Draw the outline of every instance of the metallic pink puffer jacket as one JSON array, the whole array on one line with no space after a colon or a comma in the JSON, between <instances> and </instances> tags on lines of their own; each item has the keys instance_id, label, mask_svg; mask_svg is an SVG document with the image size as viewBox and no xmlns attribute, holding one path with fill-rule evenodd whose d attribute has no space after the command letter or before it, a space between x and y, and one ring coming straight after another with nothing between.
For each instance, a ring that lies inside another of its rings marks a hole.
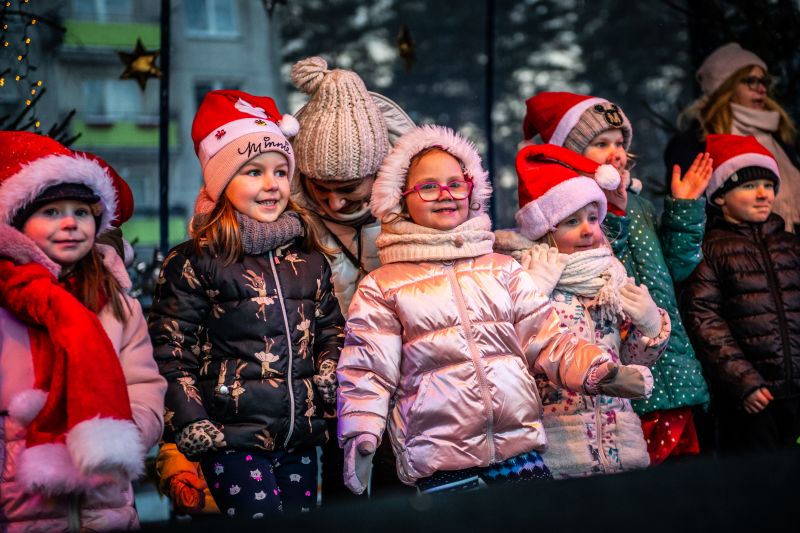
<instances>
[{"instance_id":1,"label":"metallic pink puffer jacket","mask_svg":"<svg viewBox=\"0 0 800 533\"><path fill-rule=\"evenodd\" d=\"M556 383L581 392L589 368L610 358L602 349L579 340L562 328L546 296L537 291L532 280L511 257L491 253L474 257L441 262L402 262L387 264L369 274L360 285L349 310L345 346L338 363L339 395L339 443L366 431L380 438L387 425L397 459L399 479L408 484L439 471L490 465L531 450L542 450L547 444L541 421L541 404L532 374L541 371Z\"/></svg>"}]
</instances>

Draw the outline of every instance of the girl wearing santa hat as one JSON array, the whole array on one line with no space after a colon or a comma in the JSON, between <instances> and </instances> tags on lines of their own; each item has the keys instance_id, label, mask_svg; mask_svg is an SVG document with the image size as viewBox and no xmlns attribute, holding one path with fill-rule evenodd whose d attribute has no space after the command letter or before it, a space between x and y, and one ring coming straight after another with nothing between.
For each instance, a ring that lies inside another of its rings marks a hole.
<instances>
[{"instance_id":1,"label":"girl wearing santa hat","mask_svg":"<svg viewBox=\"0 0 800 533\"><path fill-rule=\"evenodd\" d=\"M566 331L551 306L514 259L491 252L494 239L486 209L491 189L475 146L452 130L439 126L422 126L403 135L382 164L372 191L371 211L383 226L377 244L382 266L368 274L360 284L349 309L345 343L337 372L340 387L338 399L339 441L345 451L345 484L358 494L366 489L371 459L386 429L397 458L399 479L425 493L552 477L539 455L546 443L533 373L543 373L560 386L587 393L613 389L632 396L643 394L644 382L630 383L632 369L610 366L611 353Z\"/></svg>"},{"instance_id":2,"label":"girl wearing santa hat","mask_svg":"<svg viewBox=\"0 0 800 533\"><path fill-rule=\"evenodd\" d=\"M516 215L520 230L497 231L497 249L517 256L541 292L549 296L561 322L579 338L600 344L611 354L613 364L624 363L641 372L632 376L643 383L643 392L638 398L647 398L652 390L653 382L649 368L665 350L670 336L671 324L667 313L657 307L645 285L637 285L629 278L622 263L615 258L601 228L607 209L605 191L617 189L620 179L619 172L610 165L600 165L565 148L547 144L522 147L517 156L520 208ZM567 390L545 375L537 374L537 381L543 405L543 420L549 443L544 457L556 479L624 471L648 466L649 459L640 421L629 401L610 389L595 397Z\"/></svg>"},{"instance_id":3,"label":"girl wearing santa hat","mask_svg":"<svg viewBox=\"0 0 800 533\"><path fill-rule=\"evenodd\" d=\"M710 202L719 212L706 235L703 246L703 260L687 282L683 303L688 328L712 384L712 409L716 416L719 442L723 453L796 447L800 433L800 280L800 238L786 231L783 218L773 212L776 196L783 193L780 166L771 152L752 136L708 134L707 149L714 159L715 166L707 194Z\"/></svg>"},{"instance_id":4,"label":"girl wearing santa hat","mask_svg":"<svg viewBox=\"0 0 800 533\"><path fill-rule=\"evenodd\" d=\"M131 284L119 255L110 247L97 243L96 237L129 218L133 207L104 161L92 155L74 152L50 138L31 133L0 131L0 362L0 452L5 466L0 482L0 529L61 530L67 529L116 530L137 528L138 524L130 481L143 473L145 452L161 438L165 383L156 366L140 304L126 294Z\"/></svg>"},{"instance_id":5,"label":"girl wearing santa hat","mask_svg":"<svg viewBox=\"0 0 800 533\"><path fill-rule=\"evenodd\" d=\"M701 260L700 250L705 224L705 200L702 194L711 176L711 162L707 154L698 154L684 176L677 167L672 175L672 194L666 198L660 225L653 204L638 194L642 183L628 175L629 151L632 139L632 125L620 106L602 98L563 92L542 92L528 99L523 128L526 140L538 136L545 142L564 147L598 163L607 163L618 169L623 179L614 190L604 190L609 210L602 227L615 255L624 265L629 276L647 286L657 304L669 313L673 329L666 351L653 366L654 391L650 399L632 402L635 410L641 416L651 462L654 466L672 456L700 453L694 423L695 407L707 407L709 398L706 382L682 324L673 283L684 281Z\"/></svg>"},{"instance_id":6,"label":"girl wearing santa hat","mask_svg":"<svg viewBox=\"0 0 800 533\"><path fill-rule=\"evenodd\" d=\"M342 341L343 320L331 284L331 271L308 213L290 201L290 182L295 166L293 149L286 137L297 133L297 121L290 115L281 115L272 99L231 90L208 92L195 117L192 134L204 179L191 224L192 239L174 248L165 258L149 320L155 358L168 384L166 398L167 440L191 460L199 460L206 483L220 511L232 517L259 518L285 510L306 512L316 505L316 449L328 439L323 411L335 402L335 369Z\"/></svg>"}]
</instances>

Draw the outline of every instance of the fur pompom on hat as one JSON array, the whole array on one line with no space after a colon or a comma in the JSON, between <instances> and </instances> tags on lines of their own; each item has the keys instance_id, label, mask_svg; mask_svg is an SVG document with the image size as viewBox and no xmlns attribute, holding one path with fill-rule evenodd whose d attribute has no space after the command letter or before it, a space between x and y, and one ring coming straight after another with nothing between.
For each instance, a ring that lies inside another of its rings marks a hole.
<instances>
[{"instance_id":1,"label":"fur pompom on hat","mask_svg":"<svg viewBox=\"0 0 800 533\"><path fill-rule=\"evenodd\" d=\"M374 216L381 221L388 214L398 214L402 212L402 193L406 187L409 168L412 158L424 150L430 148L438 148L451 155L460 162L466 179L471 179L473 183L470 204L469 218L485 213L492 190L488 177L488 173L483 169L480 157L474 144L451 129L443 126L425 125L411 130L399 138L394 147L382 164L378 173L378 177L373 186L370 207Z\"/></svg>"},{"instance_id":2,"label":"fur pompom on hat","mask_svg":"<svg viewBox=\"0 0 800 533\"><path fill-rule=\"evenodd\" d=\"M99 209L96 233L101 234L109 230L117 216L119 192L117 183L95 156L71 150L49 137L29 132L1 131L0 136L0 222L11 225L15 222L19 223L18 215L22 212L28 213L30 205L36 202L40 195L60 189L62 194L66 186L72 186L70 190L80 190L75 186L82 186L91 191L91 195L78 195L69 197L95 198Z\"/></svg>"},{"instance_id":3,"label":"fur pompom on hat","mask_svg":"<svg viewBox=\"0 0 800 533\"><path fill-rule=\"evenodd\" d=\"M329 70L326 61L320 57L310 57L294 64L291 70L291 80L298 89L310 95L310 99L296 115L302 127L294 142L299 171L307 177L325 181L352 181L375 175L389 149L388 129L384 116L360 77L354 72L342 69Z\"/></svg>"},{"instance_id":4,"label":"fur pompom on hat","mask_svg":"<svg viewBox=\"0 0 800 533\"><path fill-rule=\"evenodd\" d=\"M612 129L620 129L623 135L624 149L628 150L632 141L632 127L630 121L619 106L605 99L596 97L565 92L541 92L526 101L526 115L523 122L523 131L525 140L533 139L538 133L543 142L567 148L581 154L592 140L602 132Z\"/></svg>"},{"instance_id":5,"label":"fur pompom on hat","mask_svg":"<svg viewBox=\"0 0 800 533\"><path fill-rule=\"evenodd\" d=\"M531 240L537 240L556 228L559 223L572 213L593 202L597 203L600 220L604 219L607 212L607 201L603 190L614 190L619 185L621 177L613 165L599 164L568 149L549 144L524 146L518 153L516 159L516 166L519 182L518 188L519 208L515 216L521 234Z\"/></svg>"}]
</instances>

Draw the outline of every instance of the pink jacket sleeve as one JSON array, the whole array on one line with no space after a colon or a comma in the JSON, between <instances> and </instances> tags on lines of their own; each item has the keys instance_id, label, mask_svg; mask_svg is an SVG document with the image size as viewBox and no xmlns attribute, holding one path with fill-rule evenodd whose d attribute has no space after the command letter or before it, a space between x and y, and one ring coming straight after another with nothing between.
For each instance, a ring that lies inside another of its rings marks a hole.
<instances>
[{"instance_id":1,"label":"pink jacket sleeve","mask_svg":"<svg viewBox=\"0 0 800 533\"><path fill-rule=\"evenodd\" d=\"M121 344L118 348L120 360L126 380L134 421L141 432L143 443L148 449L156 444L160 438L163 430L164 397L167 385L165 380L160 374L153 356L152 346L140 302L126 296L126 300L130 307L130 312L122 329Z\"/></svg>"},{"instance_id":2,"label":"pink jacket sleeve","mask_svg":"<svg viewBox=\"0 0 800 533\"><path fill-rule=\"evenodd\" d=\"M576 392L584 392L584 383L591 368L611 360L610 355L598 346L579 339L568 331L567 327L560 324L556 310L552 307L547 296L537 290L533 281L518 263L514 263L510 274L509 287L514 307L515 325L528 365L532 372L546 374L549 380L560 387L565 387Z\"/></svg>"},{"instance_id":3,"label":"pink jacket sleeve","mask_svg":"<svg viewBox=\"0 0 800 533\"><path fill-rule=\"evenodd\" d=\"M390 401L400 380L401 340L402 327L393 309L389 306L372 276L367 276L360 284L349 309L349 315L345 329L345 343L338 362L337 375L339 386L337 397L338 403L338 436L340 445L350 438L362 433L370 433L380 440L385 428Z\"/></svg>"}]
</instances>

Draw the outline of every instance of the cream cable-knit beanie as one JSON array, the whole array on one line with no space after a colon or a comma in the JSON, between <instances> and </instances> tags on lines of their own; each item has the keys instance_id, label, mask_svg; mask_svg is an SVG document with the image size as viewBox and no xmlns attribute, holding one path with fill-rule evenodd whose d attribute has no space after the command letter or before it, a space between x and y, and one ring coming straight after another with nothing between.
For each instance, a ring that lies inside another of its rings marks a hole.
<instances>
[{"instance_id":1,"label":"cream cable-knit beanie","mask_svg":"<svg viewBox=\"0 0 800 533\"><path fill-rule=\"evenodd\" d=\"M320 57L310 57L294 64L291 70L291 80L297 88L310 95L309 102L296 114L301 126L300 132L293 141L297 166L301 173L311 178L328 181L344 181L360 179L375 175L389 148L387 125L381 112L373 100L360 77L352 71L339 69L328 70L326 61Z\"/></svg>"}]
</instances>

